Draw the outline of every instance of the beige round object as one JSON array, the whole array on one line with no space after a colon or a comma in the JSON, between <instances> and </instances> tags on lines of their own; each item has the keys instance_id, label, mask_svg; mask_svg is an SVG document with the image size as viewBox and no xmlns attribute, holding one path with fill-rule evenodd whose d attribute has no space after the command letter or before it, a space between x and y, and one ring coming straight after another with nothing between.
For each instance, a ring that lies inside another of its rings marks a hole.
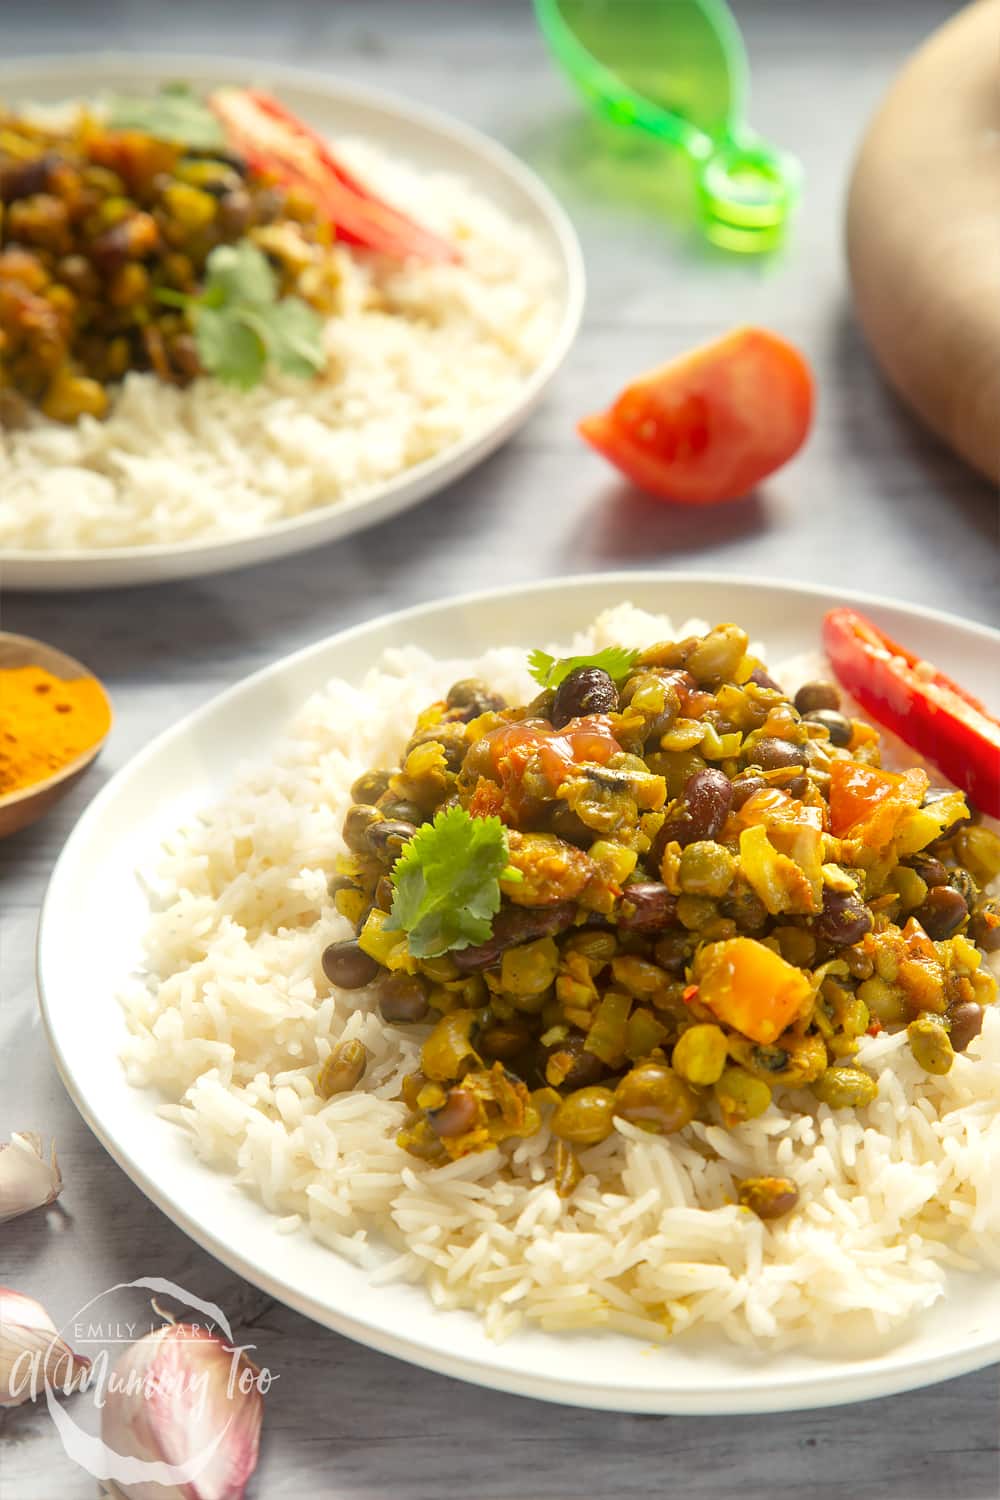
<instances>
[{"instance_id":1,"label":"beige round object","mask_svg":"<svg viewBox=\"0 0 1000 1500\"><path fill-rule=\"evenodd\" d=\"M0 838L4 838L37 821L66 793L98 755L110 732L112 712L108 699L108 727L104 734L82 753L43 781L0 796ZM63 680L70 680L90 675L87 668L74 658L32 637L0 632L0 670L36 666Z\"/></svg>"},{"instance_id":2,"label":"beige round object","mask_svg":"<svg viewBox=\"0 0 1000 1500\"><path fill-rule=\"evenodd\" d=\"M909 61L880 107L864 141L855 166L847 210L847 251L858 316L876 357L892 385L938 435L987 477L1000 480L1000 0L978 0L938 30Z\"/></svg>"}]
</instances>

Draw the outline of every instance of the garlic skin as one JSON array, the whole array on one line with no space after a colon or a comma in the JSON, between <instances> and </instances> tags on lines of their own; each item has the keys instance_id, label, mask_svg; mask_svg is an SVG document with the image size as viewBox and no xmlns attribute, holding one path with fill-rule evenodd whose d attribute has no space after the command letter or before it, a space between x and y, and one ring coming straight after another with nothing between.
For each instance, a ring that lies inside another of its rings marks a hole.
<instances>
[{"instance_id":1,"label":"garlic skin","mask_svg":"<svg viewBox=\"0 0 1000 1500\"><path fill-rule=\"evenodd\" d=\"M73 1352L60 1336L45 1309L34 1299L7 1288L0 1287L0 1408L16 1406L37 1398L50 1388L67 1395L79 1388L91 1366L90 1360Z\"/></svg>"},{"instance_id":2,"label":"garlic skin","mask_svg":"<svg viewBox=\"0 0 1000 1500\"><path fill-rule=\"evenodd\" d=\"M10 1142L0 1143L0 1223L52 1203L60 1193L63 1185L53 1142L49 1161L43 1157L41 1137L32 1131L12 1133Z\"/></svg>"},{"instance_id":3,"label":"garlic skin","mask_svg":"<svg viewBox=\"0 0 1000 1500\"><path fill-rule=\"evenodd\" d=\"M206 1330L191 1325L173 1324L150 1333L127 1348L113 1368L102 1412L101 1437L106 1451L111 1494L124 1500L240 1500L257 1463L262 1414L261 1373L246 1356Z\"/></svg>"}]
</instances>

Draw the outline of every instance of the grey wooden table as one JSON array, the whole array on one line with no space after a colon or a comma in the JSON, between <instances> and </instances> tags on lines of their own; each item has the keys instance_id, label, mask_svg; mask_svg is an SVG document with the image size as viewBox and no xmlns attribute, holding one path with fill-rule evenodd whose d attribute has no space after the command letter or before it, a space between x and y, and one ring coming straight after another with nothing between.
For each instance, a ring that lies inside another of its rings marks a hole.
<instances>
[{"instance_id":1,"label":"grey wooden table","mask_svg":"<svg viewBox=\"0 0 1000 1500\"><path fill-rule=\"evenodd\" d=\"M193 1245L134 1189L78 1119L52 1068L36 1010L31 948L46 877L75 818L100 783L161 729L264 662L382 610L510 580L629 566L696 567L865 587L992 622L997 620L997 496L922 434L879 385L852 323L841 255L841 210L851 156L868 114L905 54L956 7L934 0L765 0L737 5L754 61L754 125L802 155L808 186L796 237L783 258L758 264L708 252L672 218L667 189L636 199L602 170L589 128L541 49L526 0L327 0L79 4L66 0L30 5L0 0L3 55L104 46L192 51L302 62L445 107L509 144L549 180L578 224L591 284L584 332L550 400L518 438L473 475L403 518L313 555L223 578L111 595L3 598L3 628L40 635L82 657L111 685L120 718L100 766L50 819L0 847L2 974L0 1132L32 1127L56 1133L67 1184L60 1213L37 1214L0 1230L0 1281L35 1294L61 1319L108 1285L155 1273L223 1305L240 1335L280 1377L267 1399L264 1451L252 1493L261 1497L461 1497L472 1487L485 1500L672 1495L699 1500L788 1497L995 1500L999 1492L997 1368L916 1394L825 1413L719 1420L594 1415L492 1394L419 1371L319 1329L255 1291ZM806 452L749 503L699 515L652 507L628 493L573 437L573 420L642 368L738 321L762 321L790 335L811 358L821 389L817 426ZM22 1408L0 1416L0 1494L4 1500L81 1500L95 1485L67 1460L44 1411Z\"/></svg>"}]
</instances>

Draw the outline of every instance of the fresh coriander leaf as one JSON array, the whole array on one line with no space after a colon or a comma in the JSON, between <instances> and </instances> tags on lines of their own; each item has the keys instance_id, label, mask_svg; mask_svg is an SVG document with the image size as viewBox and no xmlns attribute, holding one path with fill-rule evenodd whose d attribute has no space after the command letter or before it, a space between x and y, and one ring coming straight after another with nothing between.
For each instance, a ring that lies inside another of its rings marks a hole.
<instances>
[{"instance_id":1,"label":"fresh coriander leaf","mask_svg":"<svg viewBox=\"0 0 1000 1500\"><path fill-rule=\"evenodd\" d=\"M612 646L592 654L557 659L538 649L531 652L528 659L530 674L543 689L556 689L572 671L582 667L598 668L604 671L617 682L627 678L640 653L622 647Z\"/></svg>"},{"instance_id":2,"label":"fresh coriander leaf","mask_svg":"<svg viewBox=\"0 0 1000 1500\"><path fill-rule=\"evenodd\" d=\"M267 361L267 351L260 337L254 329L227 310L202 307L197 310L195 321L195 336L201 362L204 368L220 380L246 390L255 386L261 380Z\"/></svg>"},{"instance_id":3,"label":"fresh coriander leaf","mask_svg":"<svg viewBox=\"0 0 1000 1500\"><path fill-rule=\"evenodd\" d=\"M178 82L165 85L156 95L148 96L113 95L109 102L108 124L112 129L139 130L161 140L195 149L209 151L226 147L226 136L219 121L209 108L186 84Z\"/></svg>"},{"instance_id":4,"label":"fresh coriander leaf","mask_svg":"<svg viewBox=\"0 0 1000 1500\"><path fill-rule=\"evenodd\" d=\"M431 824L424 825L404 848L391 873L395 896L386 929L406 931L410 953L417 958L432 957L487 941L492 931L492 920L501 906L499 879L508 862L507 832L497 817L475 818L457 806L439 812Z\"/></svg>"},{"instance_id":5,"label":"fresh coriander leaf","mask_svg":"<svg viewBox=\"0 0 1000 1500\"><path fill-rule=\"evenodd\" d=\"M204 297L216 299L216 306L230 303L270 304L276 300L277 280L273 269L265 254L248 240L242 240L233 245L221 245L214 249L207 258Z\"/></svg>"},{"instance_id":6,"label":"fresh coriander leaf","mask_svg":"<svg viewBox=\"0 0 1000 1500\"><path fill-rule=\"evenodd\" d=\"M323 320L315 310L299 298L288 297L266 308L256 307L245 315L247 320L265 342L269 358L284 372L304 377L312 376L322 370L326 358L323 346Z\"/></svg>"},{"instance_id":7,"label":"fresh coriander leaf","mask_svg":"<svg viewBox=\"0 0 1000 1500\"><path fill-rule=\"evenodd\" d=\"M170 289L158 289L159 301L185 309L193 329L203 369L221 380L246 390L260 382L269 361L285 372L308 378L324 368L323 319L301 299L292 296L277 301L277 278L264 253L247 241L215 248L207 258L204 288L199 296L187 296Z\"/></svg>"}]
</instances>

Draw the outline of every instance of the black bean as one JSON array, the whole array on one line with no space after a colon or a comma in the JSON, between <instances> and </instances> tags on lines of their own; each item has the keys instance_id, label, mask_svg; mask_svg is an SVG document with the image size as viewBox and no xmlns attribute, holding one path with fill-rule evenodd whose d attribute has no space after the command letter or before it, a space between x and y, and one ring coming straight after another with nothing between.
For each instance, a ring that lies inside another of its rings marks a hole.
<instances>
[{"instance_id":1,"label":"black bean","mask_svg":"<svg viewBox=\"0 0 1000 1500\"><path fill-rule=\"evenodd\" d=\"M468 747L464 723L443 721L416 732L407 744L407 752L422 745L429 744L439 744L444 752L446 766L449 770L458 771L462 766Z\"/></svg>"},{"instance_id":2,"label":"black bean","mask_svg":"<svg viewBox=\"0 0 1000 1500\"><path fill-rule=\"evenodd\" d=\"M433 1131L440 1137L454 1137L466 1134L475 1125L478 1115L478 1106L475 1097L467 1091L459 1088L453 1088L449 1091L446 1103L438 1109L428 1112L427 1117Z\"/></svg>"},{"instance_id":3,"label":"black bean","mask_svg":"<svg viewBox=\"0 0 1000 1500\"><path fill-rule=\"evenodd\" d=\"M351 787L350 794L353 802L374 806L388 789L391 772L381 769L367 770L357 778Z\"/></svg>"},{"instance_id":4,"label":"black bean","mask_svg":"<svg viewBox=\"0 0 1000 1500\"><path fill-rule=\"evenodd\" d=\"M561 1054L566 1060L572 1059L568 1070L564 1075L557 1086L573 1089L591 1086L601 1081L606 1075L608 1070L596 1055L585 1050L585 1035L572 1033L567 1038L548 1049L547 1059Z\"/></svg>"},{"instance_id":5,"label":"black bean","mask_svg":"<svg viewBox=\"0 0 1000 1500\"><path fill-rule=\"evenodd\" d=\"M931 888L922 905L914 911L913 915L930 938L936 941L945 940L958 931L968 916L968 907L962 894L948 885Z\"/></svg>"},{"instance_id":6,"label":"black bean","mask_svg":"<svg viewBox=\"0 0 1000 1500\"><path fill-rule=\"evenodd\" d=\"M755 775L742 776L731 784L732 796L733 800L732 805L734 810L738 810L757 792L764 789L767 785L763 777Z\"/></svg>"},{"instance_id":7,"label":"black bean","mask_svg":"<svg viewBox=\"0 0 1000 1500\"><path fill-rule=\"evenodd\" d=\"M990 900L982 903L973 914L969 924L968 935L984 952L991 953L1000 950L1000 902Z\"/></svg>"},{"instance_id":8,"label":"black bean","mask_svg":"<svg viewBox=\"0 0 1000 1500\"><path fill-rule=\"evenodd\" d=\"M401 972L389 974L379 983L376 993L376 998L383 1020L389 1023L414 1023L424 1019L429 1009L426 989L421 979Z\"/></svg>"},{"instance_id":9,"label":"black bean","mask_svg":"<svg viewBox=\"0 0 1000 1500\"><path fill-rule=\"evenodd\" d=\"M905 862L924 880L926 885L930 888L948 883L948 871L941 861L931 856L920 854Z\"/></svg>"},{"instance_id":10,"label":"black bean","mask_svg":"<svg viewBox=\"0 0 1000 1500\"><path fill-rule=\"evenodd\" d=\"M456 711L453 716L467 723L485 713L502 711L506 706L506 701L502 696L493 692L479 679L464 679L454 684L448 693L446 701L449 708Z\"/></svg>"},{"instance_id":11,"label":"black bean","mask_svg":"<svg viewBox=\"0 0 1000 1500\"><path fill-rule=\"evenodd\" d=\"M850 744L853 734L853 727L850 721L841 713L832 709L818 709L805 713L804 718L809 722L821 724L827 729L831 743L839 748L845 748Z\"/></svg>"},{"instance_id":12,"label":"black bean","mask_svg":"<svg viewBox=\"0 0 1000 1500\"><path fill-rule=\"evenodd\" d=\"M378 821L371 823L367 831L367 845L377 857L390 859L394 862L399 856L403 848L417 832L415 825L407 821L384 818Z\"/></svg>"},{"instance_id":13,"label":"black bean","mask_svg":"<svg viewBox=\"0 0 1000 1500\"><path fill-rule=\"evenodd\" d=\"M623 932L655 932L673 924L676 915L677 899L663 883L654 881L638 881L624 887L622 904L618 917L618 926Z\"/></svg>"},{"instance_id":14,"label":"black bean","mask_svg":"<svg viewBox=\"0 0 1000 1500\"><path fill-rule=\"evenodd\" d=\"M801 799L805 794L808 788L808 778L804 775L796 775L787 782L782 789L791 797L797 799Z\"/></svg>"},{"instance_id":15,"label":"black bean","mask_svg":"<svg viewBox=\"0 0 1000 1500\"><path fill-rule=\"evenodd\" d=\"M552 804L548 816L548 829L565 841L579 847L588 848L594 841L594 830L586 825L566 802L558 801Z\"/></svg>"},{"instance_id":16,"label":"black bean","mask_svg":"<svg viewBox=\"0 0 1000 1500\"><path fill-rule=\"evenodd\" d=\"M551 711L551 722L555 728L562 728L573 719L589 715L611 713L618 709L618 693L613 680L607 672L595 667L580 667L570 673L557 688Z\"/></svg>"},{"instance_id":17,"label":"black bean","mask_svg":"<svg viewBox=\"0 0 1000 1500\"><path fill-rule=\"evenodd\" d=\"M756 766L766 771L795 766L806 767L807 757L804 747L775 736L765 736L746 749L745 756L747 764Z\"/></svg>"},{"instance_id":18,"label":"black bean","mask_svg":"<svg viewBox=\"0 0 1000 1500\"><path fill-rule=\"evenodd\" d=\"M416 826L421 825L426 819L423 810L414 803L407 800L395 800L391 799L380 804L378 809L385 819L408 822Z\"/></svg>"},{"instance_id":19,"label":"black bean","mask_svg":"<svg viewBox=\"0 0 1000 1500\"><path fill-rule=\"evenodd\" d=\"M803 684L794 695L794 706L802 716L810 716L818 711L829 710L838 710L840 706L840 695L835 683L823 680L815 680Z\"/></svg>"},{"instance_id":20,"label":"black bean","mask_svg":"<svg viewBox=\"0 0 1000 1500\"><path fill-rule=\"evenodd\" d=\"M491 938L482 944L453 952L451 956L460 973L471 973L490 968L498 963L505 950L544 937L553 936L569 927L573 922L576 912L575 902L563 902L546 907L532 908L512 906L502 908L495 919Z\"/></svg>"},{"instance_id":21,"label":"black bean","mask_svg":"<svg viewBox=\"0 0 1000 1500\"><path fill-rule=\"evenodd\" d=\"M345 989L357 989L365 987L376 979L380 971L378 962L363 951L356 940L349 939L330 944L322 953L322 966L325 974L331 983Z\"/></svg>"},{"instance_id":22,"label":"black bean","mask_svg":"<svg viewBox=\"0 0 1000 1500\"><path fill-rule=\"evenodd\" d=\"M389 875L382 875L375 888L375 906L381 910L387 912L391 911L395 893L393 884Z\"/></svg>"},{"instance_id":23,"label":"black bean","mask_svg":"<svg viewBox=\"0 0 1000 1500\"><path fill-rule=\"evenodd\" d=\"M949 1012L949 1035L953 1051L964 1052L972 1040L980 1034L983 1026L984 1016L983 1007L975 1002L962 1002Z\"/></svg>"},{"instance_id":24,"label":"black bean","mask_svg":"<svg viewBox=\"0 0 1000 1500\"><path fill-rule=\"evenodd\" d=\"M867 907L853 894L825 889L823 896L823 910L812 922L814 934L835 948L849 947L859 942L872 928L873 923L871 914Z\"/></svg>"},{"instance_id":25,"label":"black bean","mask_svg":"<svg viewBox=\"0 0 1000 1500\"><path fill-rule=\"evenodd\" d=\"M369 849L368 832L371 826L380 819L381 815L374 806L363 804L355 804L349 808L344 820L343 837L349 849L356 853L367 853Z\"/></svg>"},{"instance_id":26,"label":"black bean","mask_svg":"<svg viewBox=\"0 0 1000 1500\"><path fill-rule=\"evenodd\" d=\"M757 667L750 673L750 681L760 687L773 691L782 692L780 685L775 681L763 667Z\"/></svg>"}]
</instances>

